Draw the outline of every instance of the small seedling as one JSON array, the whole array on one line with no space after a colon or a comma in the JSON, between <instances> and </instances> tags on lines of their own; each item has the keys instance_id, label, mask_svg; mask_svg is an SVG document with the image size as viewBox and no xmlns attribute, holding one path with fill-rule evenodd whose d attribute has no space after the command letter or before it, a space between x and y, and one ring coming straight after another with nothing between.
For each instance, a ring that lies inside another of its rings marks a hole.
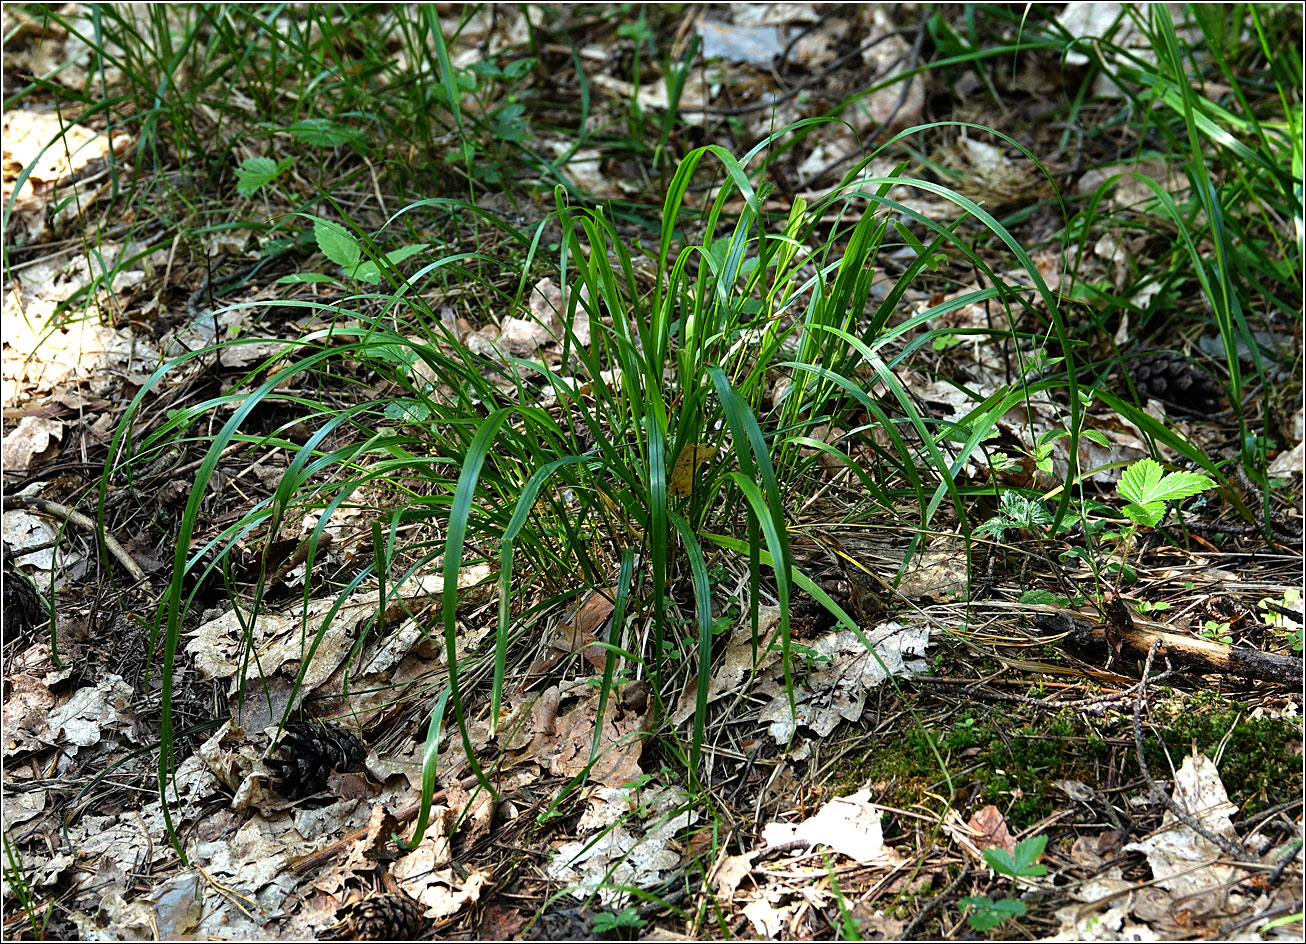
<instances>
[{"instance_id":1,"label":"small seedling","mask_svg":"<svg viewBox=\"0 0 1306 944\"><path fill-rule=\"evenodd\" d=\"M1002 492L997 513L977 528L975 534L992 534L995 539L1002 542L1008 529L1037 530L1052 523L1053 519L1043 502L1035 498L1028 497L1014 490Z\"/></svg>"},{"instance_id":2,"label":"small seedling","mask_svg":"<svg viewBox=\"0 0 1306 944\"><path fill-rule=\"evenodd\" d=\"M1047 868L1036 863L1043 853L1047 843L1047 835L1036 835L1017 843L1013 854L1000 847L995 847L984 850L983 857L985 861L993 871L1013 878L1030 877L1040 877L1047 874Z\"/></svg>"},{"instance_id":3,"label":"small seedling","mask_svg":"<svg viewBox=\"0 0 1306 944\"><path fill-rule=\"evenodd\" d=\"M313 233L319 250L332 262L341 267L344 278L355 279L377 285L382 279L381 266L375 261L364 258L364 245L344 225L328 220L313 217L314 223ZM309 272L287 275L278 280L280 284L293 284L307 282L341 282L338 278L324 273ZM387 265L394 266L427 248L425 244L408 244L383 255Z\"/></svg>"},{"instance_id":4,"label":"small seedling","mask_svg":"<svg viewBox=\"0 0 1306 944\"><path fill-rule=\"evenodd\" d=\"M1220 621L1212 619L1205 621L1201 636L1212 639L1226 645L1231 645L1233 641L1232 637L1229 633L1230 625L1229 621Z\"/></svg>"},{"instance_id":5,"label":"small seedling","mask_svg":"<svg viewBox=\"0 0 1306 944\"><path fill-rule=\"evenodd\" d=\"M1037 864L1047 845L1047 835L1036 835L1016 844L1013 854L998 846L984 850L983 858L993 871L1013 879L1040 877L1047 874L1046 866ZM969 910L967 917L972 928L977 931L986 931L996 927L1008 918L1023 916L1027 910L1024 903L1011 897L996 900L983 896L969 896L960 900L961 905Z\"/></svg>"},{"instance_id":6,"label":"small seedling","mask_svg":"<svg viewBox=\"0 0 1306 944\"><path fill-rule=\"evenodd\" d=\"M1303 652L1303 624L1299 621L1291 618L1276 610L1271 610L1269 604L1274 604L1281 608L1300 612L1302 605L1302 595L1298 589L1287 589L1280 600L1269 596L1258 603L1264 622L1287 638L1294 652Z\"/></svg>"},{"instance_id":7,"label":"small seedling","mask_svg":"<svg viewBox=\"0 0 1306 944\"><path fill-rule=\"evenodd\" d=\"M1139 601L1134 605L1138 612L1142 614L1165 611L1171 608L1172 604L1164 601L1159 602L1143 601Z\"/></svg>"},{"instance_id":8,"label":"small seedling","mask_svg":"<svg viewBox=\"0 0 1306 944\"><path fill-rule=\"evenodd\" d=\"M633 929L645 926L647 922L633 909L628 908L616 913L606 912L599 912L594 915L593 926L596 934L608 934L619 932L624 929Z\"/></svg>"},{"instance_id":9,"label":"small seedling","mask_svg":"<svg viewBox=\"0 0 1306 944\"><path fill-rule=\"evenodd\" d=\"M1023 902L1010 898L994 900L984 896L968 896L960 900L961 905L969 909L968 922L975 931L986 931L996 927L1008 918L1024 916L1028 910Z\"/></svg>"},{"instance_id":10,"label":"small seedling","mask_svg":"<svg viewBox=\"0 0 1306 944\"><path fill-rule=\"evenodd\" d=\"M1180 501L1214 487L1214 481L1204 474L1180 471L1165 473L1161 465L1153 459L1144 458L1125 468L1115 491L1127 502L1122 511L1130 523L1120 542L1119 573L1124 574L1128 568L1127 561L1129 551L1140 527L1157 527L1164 516L1167 502Z\"/></svg>"}]
</instances>

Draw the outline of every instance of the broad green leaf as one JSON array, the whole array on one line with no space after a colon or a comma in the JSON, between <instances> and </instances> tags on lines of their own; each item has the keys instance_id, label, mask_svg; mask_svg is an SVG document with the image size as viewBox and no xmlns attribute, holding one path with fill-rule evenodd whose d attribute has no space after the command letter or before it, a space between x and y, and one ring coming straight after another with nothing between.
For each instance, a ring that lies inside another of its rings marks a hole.
<instances>
[{"instance_id":1,"label":"broad green leaf","mask_svg":"<svg viewBox=\"0 0 1306 944\"><path fill-rule=\"evenodd\" d=\"M1045 875L1047 871L1046 867L1034 864L1042 856L1048 841L1047 834L1036 834L1016 844L1015 849L1014 859L1019 875L1023 877L1033 877Z\"/></svg>"},{"instance_id":2,"label":"broad green leaf","mask_svg":"<svg viewBox=\"0 0 1306 944\"><path fill-rule=\"evenodd\" d=\"M274 179L293 163L293 158L287 158L277 162L267 157L258 157L245 159L237 168L237 192L244 197L250 197L262 187Z\"/></svg>"},{"instance_id":3,"label":"broad green leaf","mask_svg":"<svg viewBox=\"0 0 1306 944\"><path fill-rule=\"evenodd\" d=\"M347 268L355 266L361 258L361 249L356 239L341 224L317 218L314 223L314 233L319 248L330 261Z\"/></svg>"},{"instance_id":4,"label":"broad green leaf","mask_svg":"<svg viewBox=\"0 0 1306 944\"><path fill-rule=\"evenodd\" d=\"M1165 506L1163 502L1151 502L1144 505L1131 502L1122 508L1124 515L1131 520L1147 527L1156 527L1160 522L1164 514Z\"/></svg>"},{"instance_id":5,"label":"broad green leaf","mask_svg":"<svg viewBox=\"0 0 1306 944\"><path fill-rule=\"evenodd\" d=\"M996 872L1013 877L1032 877L1045 875L1047 871L1046 867L1034 864L1044 851L1047 841L1047 835L1035 835L1017 844L1014 855L999 847L994 847L984 850L983 857L988 865Z\"/></svg>"},{"instance_id":6,"label":"broad green leaf","mask_svg":"<svg viewBox=\"0 0 1306 944\"><path fill-rule=\"evenodd\" d=\"M365 141L360 133L342 124L323 118L308 118L295 122L287 128L295 138L311 145L332 147L347 143L361 144Z\"/></svg>"},{"instance_id":7,"label":"broad green leaf","mask_svg":"<svg viewBox=\"0 0 1306 944\"><path fill-rule=\"evenodd\" d=\"M1009 898L994 901L985 896L968 896L961 899L959 904L972 910L968 920L972 928L978 931L986 931L996 927L1009 917L1017 917L1025 915L1027 910L1023 902Z\"/></svg>"},{"instance_id":8,"label":"broad green leaf","mask_svg":"<svg viewBox=\"0 0 1306 944\"><path fill-rule=\"evenodd\" d=\"M368 260L359 263L346 272L347 276L372 284L376 284L380 282L381 275L379 266L375 261ZM428 244L409 244L385 254L386 260L392 264L396 264L425 249Z\"/></svg>"},{"instance_id":9,"label":"broad green leaf","mask_svg":"<svg viewBox=\"0 0 1306 944\"><path fill-rule=\"evenodd\" d=\"M1214 481L1204 474L1191 472L1173 472L1166 474L1159 463L1147 457L1134 463L1123 472L1116 491L1129 503L1123 512L1133 520L1151 527L1159 523L1166 502L1184 499L1216 486Z\"/></svg>"},{"instance_id":10,"label":"broad green leaf","mask_svg":"<svg viewBox=\"0 0 1306 944\"><path fill-rule=\"evenodd\" d=\"M361 262L354 266L346 269L344 273L347 278L353 278L371 284L378 284L381 278L379 266L373 261L367 260Z\"/></svg>"},{"instance_id":11,"label":"broad green leaf","mask_svg":"<svg viewBox=\"0 0 1306 944\"><path fill-rule=\"evenodd\" d=\"M386 253L386 260L392 264L397 264L427 248L427 244L423 243L421 244L408 244L390 252Z\"/></svg>"},{"instance_id":12,"label":"broad green leaf","mask_svg":"<svg viewBox=\"0 0 1306 944\"><path fill-rule=\"evenodd\" d=\"M1159 494L1155 496L1155 500L1168 501L1182 500L1214 487L1214 481L1202 473L1183 471L1169 473L1163 478L1159 486Z\"/></svg>"},{"instance_id":13,"label":"broad green leaf","mask_svg":"<svg viewBox=\"0 0 1306 944\"><path fill-rule=\"evenodd\" d=\"M1128 501L1143 505L1154 499L1153 493L1165 473L1159 463L1149 457L1138 461L1124 470L1117 485L1117 492Z\"/></svg>"}]
</instances>

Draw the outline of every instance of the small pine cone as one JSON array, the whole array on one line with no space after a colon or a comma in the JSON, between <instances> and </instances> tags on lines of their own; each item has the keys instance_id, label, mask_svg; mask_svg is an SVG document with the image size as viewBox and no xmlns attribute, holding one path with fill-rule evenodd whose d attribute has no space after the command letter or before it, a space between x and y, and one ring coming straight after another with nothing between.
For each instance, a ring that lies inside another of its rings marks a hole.
<instances>
[{"instance_id":1,"label":"small pine cone","mask_svg":"<svg viewBox=\"0 0 1306 944\"><path fill-rule=\"evenodd\" d=\"M23 574L6 570L3 575L3 615L2 638L6 642L16 639L44 621L47 615L44 601L32 582Z\"/></svg>"},{"instance_id":2,"label":"small pine cone","mask_svg":"<svg viewBox=\"0 0 1306 944\"><path fill-rule=\"evenodd\" d=\"M1158 350L1127 361L1134 384L1140 393L1188 413L1210 412L1218 407L1222 391L1212 378L1179 353Z\"/></svg>"},{"instance_id":3,"label":"small pine cone","mask_svg":"<svg viewBox=\"0 0 1306 944\"><path fill-rule=\"evenodd\" d=\"M333 940L414 940L428 928L422 907L414 898L401 891L375 893L365 898L342 906L336 910L337 923L321 931L321 938Z\"/></svg>"},{"instance_id":4,"label":"small pine cone","mask_svg":"<svg viewBox=\"0 0 1306 944\"><path fill-rule=\"evenodd\" d=\"M325 788L328 777L332 771L346 772L361 764L366 757L366 749L360 739L349 731L319 722L312 722L288 728L284 736L271 751L280 751L285 757L268 756L264 762L274 776L274 787L283 795L293 799L303 798Z\"/></svg>"}]
</instances>

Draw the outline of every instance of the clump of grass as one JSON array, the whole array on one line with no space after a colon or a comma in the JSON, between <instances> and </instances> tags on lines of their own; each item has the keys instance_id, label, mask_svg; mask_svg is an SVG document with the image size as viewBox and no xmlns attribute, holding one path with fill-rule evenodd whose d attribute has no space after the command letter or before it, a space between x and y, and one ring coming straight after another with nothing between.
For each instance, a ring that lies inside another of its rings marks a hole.
<instances>
[{"instance_id":1,"label":"clump of grass","mask_svg":"<svg viewBox=\"0 0 1306 944\"><path fill-rule=\"evenodd\" d=\"M510 312L520 309L532 269L542 268L566 287L560 363L512 357L489 361L458 345L422 299L422 285L438 275L470 279L499 260L455 254L435 257L408 275L365 239L357 242L389 290L350 297L329 308L333 325L291 342L254 375L267 379L176 411L130 453L120 449L148 395L175 364L162 366L138 394L119 428L112 454L144 455L219 413L229 416L208 447L180 523L172 584L161 605L164 756L170 755L171 670L185 608L183 574L200 560L191 547L208 481L223 450L238 440L286 449L292 459L277 491L213 541L220 547L257 531L273 538L283 523L316 514L315 547L333 512L369 494L383 523L377 545L392 549L351 578L340 599L370 578L398 588L412 575L438 566L443 575L442 627L450 674L433 725L448 704L475 766L467 725L468 678L486 679L494 719L507 681L508 652L525 628L516 617L533 587L607 586L618 571L616 616L607 641L602 699L618 673L649 678L663 718L667 699L690 683L697 695L689 736L664 729L664 746L693 783L707 736L707 694L716 637L708 556L735 556L748 573L748 609L756 646L759 601L773 599L782 612L777 644L788 676L795 658L788 625L789 600L799 587L827 606L843 626L861 633L855 622L794 563L787 536L796 497L809 490L831 458L846 471L855 504L898 515L903 498L915 503L915 527L926 529L946 500L965 531L967 514L955 477L1001 416L1028 393L1008 387L977 406L965 424L941 424L923 415L893 370L919 341L896 352L895 343L957 307L992 297L1009 306L1029 303L1002 285L966 294L896 323L900 298L942 247L974 257L969 241L889 196L894 187L919 188L949 199L1001 237L1038 283L1037 271L1014 240L987 212L950 190L897 173L873 178L856 169L830 198L810 208L800 200L776 229L763 213L749 169L761 146L739 161L719 146L692 151L676 169L664 206L651 283L641 274L619 229L602 210L573 207L560 189L554 219L563 236L556 258L541 259L537 228L512 292L486 285ZM501 602L493 652L458 658L459 574L478 561L495 569ZM872 262L891 237L904 231L905 217L930 241L881 302L871 302ZM676 248L684 194L706 158L725 171L699 239ZM306 443L240 432L251 411L273 403L304 411L320 425ZM387 394L338 410L282 388L357 385L360 377L378 378ZM817 223L834 212L849 219L814 250L807 248ZM1053 297L1042 288L1050 335L1065 338ZM671 484L684 455L702 454L689 483ZM827 443L814 432L821 426L851 430L842 442ZM408 561L404 574L378 572L390 559ZM440 201L410 203L398 215L421 211ZM868 381L881 388L894 410L867 391ZM583 319L593 336L586 346L576 332ZM400 526L423 537L402 544ZM775 377L789 378L775 397Z\"/></svg>"},{"instance_id":2,"label":"clump of grass","mask_svg":"<svg viewBox=\"0 0 1306 944\"><path fill-rule=\"evenodd\" d=\"M42 914L36 901L25 864L23 863L21 854L7 831L3 834L4 857L4 874L11 893L19 903L35 938L40 939L44 936L45 930L53 910L53 906L47 906Z\"/></svg>"}]
</instances>

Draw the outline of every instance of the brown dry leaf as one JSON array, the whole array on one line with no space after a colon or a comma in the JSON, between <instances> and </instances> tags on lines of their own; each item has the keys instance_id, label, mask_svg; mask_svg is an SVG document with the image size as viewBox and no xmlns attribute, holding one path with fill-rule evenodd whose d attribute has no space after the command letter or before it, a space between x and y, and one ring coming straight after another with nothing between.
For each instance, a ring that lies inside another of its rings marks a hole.
<instances>
[{"instance_id":1,"label":"brown dry leaf","mask_svg":"<svg viewBox=\"0 0 1306 944\"><path fill-rule=\"evenodd\" d=\"M626 706L625 692L646 683L632 682L610 695L606 708L595 761L590 771L590 781L612 787L618 787L639 777L643 772L639 765L643 742L648 734L649 706L645 701L644 711L637 713ZM555 736L536 757L541 768L557 776L569 777L580 773L588 764L593 741L599 695L598 689L588 689L582 702L558 718Z\"/></svg>"},{"instance_id":2,"label":"brown dry leaf","mask_svg":"<svg viewBox=\"0 0 1306 944\"><path fill-rule=\"evenodd\" d=\"M345 854L336 860L330 868L312 880L312 886L319 891L338 898L347 888L356 885L359 876L372 872L379 862L392 857L393 844L391 836L400 829L398 821L383 803L373 803L364 836L348 846Z\"/></svg>"},{"instance_id":3,"label":"brown dry leaf","mask_svg":"<svg viewBox=\"0 0 1306 944\"><path fill-rule=\"evenodd\" d=\"M911 600L927 598L940 602L964 598L968 590L969 572L966 550L961 539L945 539L933 543L911 567L904 576L898 587L899 593Z\"/></svg>"},{"instance_id":4,"label":"brown dry leaf","mask_svg":"<svg viewBox=\"0 0 1306 944\"><path fill-rule=\"evenodd\" d=\"M883 911L873 910L873 905L860 903L851 911L857 925L859 939L866 941L894 941L902 939L902 932L906 925L905 921L886 915Z\"/></svg>"},{"instance_id":5,"label":"brown dry leaf","mask_svg":"<svg viewBox=\"0 0 1306 944\"><path fill-rule=\"evenodd\" d=\"M417 889L408 883L409 878L419 887L421 881L449 863L450 859L451 841L448 831L453 814L448 806L442 804L432 808L430 821L419 844L395 862L391 871L402 887L416 898Z\"/></svg>"},{"instance_id":6,"label":"brown dry leaf","mask_svg":"<svg viewBox=\"0 0 1306 944\"><path fill-rule=\"evenodd\" d=\"M740 884L751 873L753 860L759 855L760 851L729 856L723 860L712 878L712 887L717 900L720 904L724 905L731 901Z\"/></svg>"},{"instance_id":7,"label":"brown dry leaf","mask_svg":"<svg viewBox=\"0 0 1306 944\"><path fill-rule=\"evenodd\" d=\"M673 497L686 497L692 493L694 482L699 470L714 458L718 449L714 446L695 443L689 443L682 447L676 459L668 484L668 494Z\"/></svg>"},{"instance_id":8,"label":"brown dry leaf","mask_svg":"<svg viewBox=\"0 0 1306 944\"><path fill-rule=\"evenodd\" d=\"M1147 30L1126 13L1128 4L1098 0L1071 0L1057 17L1067 34L1078 39L1103 36L1110 32L1111 41L1101 53L1108 62L1122 62L1126 56L1133 62L1141 61L1154 66L1158 60L1154 42ZM1201 36L1182 4L1171 2L1166 4L1181 43L1196 45ZM1127 95L1111 77L1114 69L1102 69L1097 72L1090 94L1093 98L1124 99ZM1080 68L1090 61L1087 55L1072 48L1066 56L1067 63Z\"/></svg>"},{"instance_id":9,"label":"brown dry leaf","mask_svg":"<svg viewBox=\"0 0 1306 944\"><path fill-rule=\"evenodd\" d=\"M908 677L926 670L922 657L930 644L931 626L923 622L907 626L894 622L888 622L860 635L848 630L828 633L809 644L815 658L811 662L795 663L793 702L798 714L795 718L780 666L773 664L757 688L757 693L771 699L759 712L759 721L769 724L770 734L782 745L789 742L797 725L805 725L819 737L827 737L842 722L860 720L869 691L885 681L888 675ZM875 649L868 651L862 637Z\"/></svg>"},{"instance_id":10,"label":"brown dry leaf","mask_svg":"<svg viewBox=\"0 0 1306 944\"><path fill-rule=\"evenodd\" d=\"M451 783L446 789L445 801L450 811L451 828L455 830L453 837L454 854L460 856L488 835L496 804L494 797L483 787L476 785L468 789L457 783Z\"/></svg>"},{"instance_id":11,"label":"brown dry leaf","mask_svg":"<svg viewBox=\"0 0 1306 944\"><path fill-rule=\"evenodd\" d=\"M128 706L133 702L131 687L118 675L106 675L95 685L77 689L65 703L55 708L49 713L44 728L36 733L38 738L50 744L61 744L61 750L71 756L76 754L79 748L94 746L108 732L119 732L125 727L134 727L134 716Z\"/></svg>"},{"instance_id":12,"label":"brown dry leaf","mask_svg":"<svg viewBox=\"0 0 1306 944\"><path fill-rule=\"evenodd\" d=\"M589 645L600 640L603 627L613 612L616 586L593 590L579 606L565 615L562 623L553 630L550 640L554 653L545 657L530 668L529 673L533 675L548 671L564 656L579 652L596 668L603 669L606 659L606 652L601 647Z\"/></svg>"},{"instance_id":13,"label":"brown dry leaf","mask_svg":"<svg viewBox=\"0 0 1306 944\"><path fill-rule=\"evenodd\" d=\"M774 939L780 936L791 921L795 905L775 908L768 900L758 898L751 901L742 909L743 913L749 920L758 936L767 939ZM778 899L779 893L774 895Z\"/></svg>"},{"instance_id":14,"label":"brown dry leaf","mask_svg":"<svg viewBox=\"0 0 1306 944\"><path fill-rule=\"evenodd\" d=\"M669 106L667 82L659 80L643 84L637 88L630 81L624 81L608 75L597 74L590 77L591 84L624 102L636 97L642 110L666 111ZM704 121L703 109L709 98L709 87L700 71L694 70L683 85L678 107L685 109L678 117L689 125L701 125Z\"/></svg>"},{"instance_id":15,"label":"brown dry leaf","mask_svg":"<svg viewBox=\"0 0 1306 944\"><path fill-rule=\"evenodd\" d=\"M453 916L480 899L483 890L492 884L488 874L480 869L472 868L464 880L453 868L419 874L408 872L410 879L400 883L401 887L419 902L425 909L425 917L437 920ZM398 862L393 871L398 876ZM409 856L398 861L406 862Z\"/></svg>"},{"instance_id":16,"label":"brown dry leaf","mask_svg":"<svg viewBox=\"0 0 1306 944\"><path fill-rule=\"evenodd\" d=\"M1011 835L1001 811L995 805L987 805L974 813L967 824L972 831L979 849L1002 848L1013 855L1015 850L1015 840Z\"/></svg>"},{"instance_id":17,"label":"brown dry leaf","mask_svg":"<svg viewBox=\"0 0 1306 944\"><path fill-rule=\"evenodd\" d=\"M1167 809L1160 831L1139 841L1127 844L1124 851L1141 851L1146 855L1156 885L1169 891L1188 910L1200 915L1223 909L1235 875L1233 868L1217 864L1223 854L1219 847L1181 822ZM1201 753L1187 757L1175 777L1174 800L1209 831L1235 842L1238 838L1229 816L1238 809L1229 799L1215 764Z\"/></svg>"},{"instance_id":18,"label":"brown dry leaf","mask_svg":"<svg viewBox=\"0 0 1306 944\"><path fill-rule=\"evenodd\" d=\"M53 460L57 456L59 448L57 444L62 440L63 424L57 420L29 415L22 418L14 430L4 437L2 446L3 454L3 464L6 470L22 471Z\"/></svg>"},{"instance_id":19,"label":"brown dry leaf","mask_svg":"<svg viewBox=\"0 0 1306 944\"><path fill-rule=\"evenodd\" d=\"M701 814L683 791L675 787L633 785L628 789L600 787L590 793L590 806L577 824L580 839L562 844L544 869L549 878L590 891L597 889L600 900L609 907L622 908L632 897L626 888L653 887L665 881L667 874L682 867L682 859L674 838L701 819Z\"/></svg>"},{"instance_id":20,"label":"brown dry leaf","mask_svg":"<svg viewBox=\"0 0 1306 944\"><path fill-rule=\"evenodd\" d=\"M481 940L494 941L503 941L514 940L527 922L527 917L519 910L494 901L483 910L481 918L476 930L476 937Z\"/></svg>"},{"instance_id":21,"label":"brown dry leaf","mask_svg":"<svg viewBox=\"0 0 1306 944\"><path fill-rule=\"evenodd\" d=\"M6 203L13 192L16 179L26 167L33 167L18 198L47 193L55 183L76 173L94 161L107 158L110 148L107 136L80 125L63 123L58 114L38 112L27 108L6 109L3 121L3 196ZM130 140L126 135L118 135L113 142L115 153L123 154Z\"/></svg>"},{"instance_id":22,"label":"brown dry leaf","mask_svg":"<svg viewBox=\"0 0 1306 944\"><path fill-rule=\"evenodd\" d=\"M7 759L29 751L43 750L47 745L37 736L37 732L44 729L48 715L59 699L50 690L48 679L45 683L34 675L16 671L13 661L7 660L6 668L9 674L5 680L6 691L3 701L2 715L4 735L0 755Z\"/></svg>"},{"instance_id":23,"label":"brown dry leaf","mask_svg":"<svg viewBox=\"0 0 1306 944\"><path fill-rule=\"evenodd\" d=\"M558 335L542 324L532 319L524 319L508 316L502 319L498 335L494 340L495 348L505 353L518 356L528 356L555 343Z\"/></svg>"},{"instance_id":24,"label":"brown dry leaf","mask_svg":"<svg viewBox=\"0 0 1306 944\"><path fill-rule=\"evenodd\" d=\"M529 309L533 318L556 338L561 336L563 327L561 318L566 309L566 296L560 287L550 278L544 278L534 285L529 300Z\"/></svg>"}]
</instances>

